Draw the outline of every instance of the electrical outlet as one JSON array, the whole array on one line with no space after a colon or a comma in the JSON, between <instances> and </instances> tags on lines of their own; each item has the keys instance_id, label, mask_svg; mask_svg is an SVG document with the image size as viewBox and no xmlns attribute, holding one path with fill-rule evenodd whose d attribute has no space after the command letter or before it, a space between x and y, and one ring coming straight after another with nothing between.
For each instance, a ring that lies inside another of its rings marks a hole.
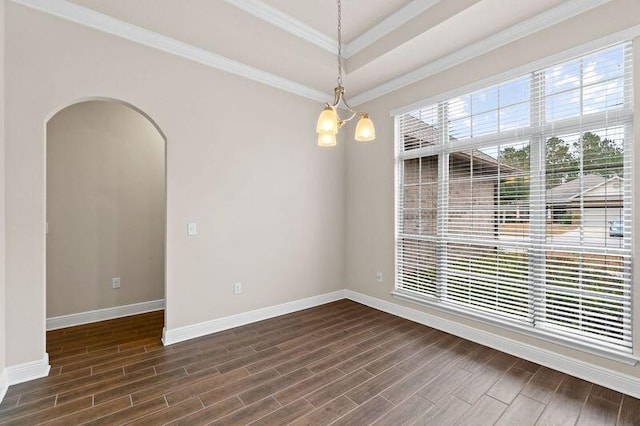
<instances>
[{"instance_id":1,"label":"electrical outlet","mask_svg":"<svg viewBox=\"0 0 640 426\"><path fill-rule=\"evenodd\" d=\"M240 294L242 291L242 284L239 282L235 283L234 282L233 289L234 294Z\"/></svg>"},{"instance_id":2,"label":"electrical outlet","mask_svg":"<svg viewBox=\"0 0 640 426\"><path fill-rule=\"evenodd\" d=\"M121 278L119 277L116 277L112 278L112 287L113 289L117 289L121 287Z\"/></svg>"},{"instance_id":3,"label":"electrical outlet","mask_svg":"<svg viewBox=\"0 0 640 426\"><path fill-rule=\"evenodd\" d=\"M382 272L377 272L376 275L376 281L380 283L383 282L383 276Z\"/></svg>"}]
</instances>

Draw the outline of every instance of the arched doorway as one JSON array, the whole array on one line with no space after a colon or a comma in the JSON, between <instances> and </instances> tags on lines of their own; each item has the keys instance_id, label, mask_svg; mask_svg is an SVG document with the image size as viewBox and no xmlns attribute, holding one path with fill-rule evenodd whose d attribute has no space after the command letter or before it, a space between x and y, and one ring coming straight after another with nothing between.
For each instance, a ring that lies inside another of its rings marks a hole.
<instances>
[{"instance_id":1,"label":"arched doorway","mask_svg":"<svg viewBox=\"0 0 640 426\"><path fill-rule=\"evenodd\" d=\"M136 107L121 101L100 98L76 102L56 112L46 123L46 201L47 223L46 250L46 314L48 330L161 309L164 305L165 283L166 199L166 138L155 123Z\"/></svg>"}]
</instances>

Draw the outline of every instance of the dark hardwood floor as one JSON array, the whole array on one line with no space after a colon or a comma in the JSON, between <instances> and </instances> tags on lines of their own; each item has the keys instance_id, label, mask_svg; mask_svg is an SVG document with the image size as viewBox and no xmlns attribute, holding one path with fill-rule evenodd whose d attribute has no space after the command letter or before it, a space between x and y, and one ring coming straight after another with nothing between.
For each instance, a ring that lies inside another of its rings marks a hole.
<instances>
[{"instance_id":1,"label":"dark hardwood floor","mask_svg":"<svg viewBox=\"0 0 640 426\"><path fill-rule=\"evenodd\" d=\"M164 313L158 312L47 332L47 347L52 368L48 377L10 387L0 407L0 424L29 425L44 423L65 425L92 424L186 424L322 425L411 424L448 425L552 425L640 425L640 401L587 382L447 334L346 300L336 302L163 348L160 340Z\"/></svg>"}]
</instances>

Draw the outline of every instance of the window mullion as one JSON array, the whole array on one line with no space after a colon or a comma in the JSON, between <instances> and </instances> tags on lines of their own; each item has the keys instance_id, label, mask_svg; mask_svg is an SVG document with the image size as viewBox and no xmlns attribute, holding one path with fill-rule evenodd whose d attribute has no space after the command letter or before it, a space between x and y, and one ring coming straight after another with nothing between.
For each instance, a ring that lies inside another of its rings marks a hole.
<instances>
[{"instance_id":1,"label":"window mullion","mask_svg":"<svg viewBox=\"0 0 640 426\"><path fill-rule=\"evenodd\" d=\"M530 320L534 325L544 317L545 253L544 245L546 236L546 198L545 165L545 139L541 134L530 136L530 196L529 200L531 251L529 255L529 272L531 287L529 292L530 298ZM532 127L538 128L543 124L544 110L544 70L532 73L530 99L530 120Z\"/></svg>"},{"instance_id":2,"label":"window mullion","mask_svg":"<svg viewBox=\"0 0 640 426\"><path fill-rule=\"evenodd\" d=\"M400 247L399 243L399 236L400 232L399 225L403 221L404 207L404 185L405 181L404 166L404 161L398 154L395 157L394 183L396 192L395 197L394 216L395 214L395 234L394 238L395 252L394 285L396 289L401 285L402 281L400 274L400 269L404 262L405 256ZM404 140L404 126L401 126L401 119L397 116L394 120L394 132L395 150L397 154L403 151L402 141Z\"/></svg>"},{"instance_id":3,"label":"window mullion","mask_svg":"<svg viewBox=\"0 0 640 426\"><path fill-rule=\"evenodd\" d=\"M448 203L449 155L444 149L438 156L438 173L437 232L436 255L438 265L436 271L436 290L437 298L441 301L445 300L447 296L447 248L445 240L448 230ZM448 143L449 138L448 117L448 106L446 102L441 102L438 107L438 119L441 124L440 142L443 146Z\"/></svg>"},{"instance_id":4,"label":"window mullion","mask_svg":"<svg viewBox=\"0 0 640 426\"><path fill-rule=\"evenodd\" d=\"M636 244L634 239L630 237L634 231L631 224L634 223L631 219L639 217L633 208L634 201L632 195L634 191L633 184L633 173L632 169L635 162L635 154L633 146L633 118L629 122L624 125L624 139L623 148L624 152L623 167L623 207L622 211L623 219L623 234L625 239L623 242L623 248L629 250L630 253L634 253L633 246ZM626 90L624 96L624 103L625 107L632 108L633 103L633 69L640 61L632 57L632 53L634 42L625 46L624 57L624 78L625 84L631 85L632 90ZM637 325L638 312L637 307L633 303L633 291L639 290L626 290L628 298L631 302L626 310L629 315L624 321L624 326L631 327L632 337L632 352L638 355L638 349L637 340L634 338L640 334L633 326L634 320ZM632 259L624 264L623 271L624 276L630 277L630 282L634 282L632 272Z\"/></svg>"}]
</instances>

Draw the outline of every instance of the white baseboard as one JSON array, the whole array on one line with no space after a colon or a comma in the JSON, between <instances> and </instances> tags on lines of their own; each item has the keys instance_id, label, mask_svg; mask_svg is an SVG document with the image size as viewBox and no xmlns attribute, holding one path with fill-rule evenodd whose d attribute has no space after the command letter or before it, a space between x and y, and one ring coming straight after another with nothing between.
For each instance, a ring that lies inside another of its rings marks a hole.
<instances>
[{"instance_id":1,"label":"white baseboard","mask_svg":"<svg viewBox=\"0 0 640 426\"><path fill-rule=\"evenodd\" d=\"M345 290L345 297L349 299L368 306L463 338L539 364L629 395L640 399L640 388L637 378L618 372L534 346L488 332L421 311L396 304L350 290Z\"/></svg>"},{"instance_id":2,"label":"white baseboard","mask_svg":"<svg viewBox=\"0 0 640 426\"><path fill-rule=\"evenodd\" d=\"M236 327L282 315L343 299L345 298L344 290L340 290L334 292L298 300L264 308L217 319L192 325L167 330L163 330L163 336L162 340L164 345L169 345Z\"/></svg>"},{"instance_id":3,"label":"white baseboard","mask_svg":"<svg viewBox=\"0 0 640 426\"><path fill-rule=\"evenodd\" d=\"M5 367L0 375L0 402L2 402L4 398L8 389L9 384L8 381L8 373L6 368Z\"/></svg>"},{"instance_id":4,"label":"white baseboard","mask_svg":"<svg viewBox=\"0 0 640 426\"><path fill-rule=\"evenodd\" d=\"M48 375L50 369L48 353L44 353L43 359L6 367L7 375L7 381L8 385L12 385L43 377Z\"/></svg>"},{"instance_id":5,"label":"white baseboard","mask_svg":"<svg viewBox=\"0 0 640 426\"><path fill-rule=\"evenodd\" d=\"M164 309L165 303L164 299L151 301L96 310L72 314L49 318L46 321L46 327L47 331L63 328L90 323L133 315Z\"/></svg>"}]
</instances>

